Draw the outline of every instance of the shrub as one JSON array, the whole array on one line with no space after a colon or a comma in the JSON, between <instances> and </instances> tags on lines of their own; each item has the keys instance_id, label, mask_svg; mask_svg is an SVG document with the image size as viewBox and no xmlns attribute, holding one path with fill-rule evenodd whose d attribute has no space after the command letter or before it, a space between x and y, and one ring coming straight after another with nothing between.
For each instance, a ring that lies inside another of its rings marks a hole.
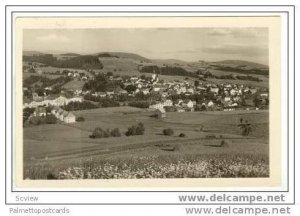
<instances>
[{"instance_id":1,"label":"shrub","mask_svg":"<svg viewBox=\"0 0 300 216\"><path fill-rule=\"evenodd\" d=\"M240 123L238 126L242 131L242 135L244 136L248 136L252 131L252 127L250 123L249 124L247 120L245 120L244 123Z\"/></svg>"},{"instance_id":2,"label":"shrub","mask_svg":"<svg viewBox=\"0 0 300 216\"><path fill-rule=\"evenodd\" d=\"M125 134L126 136L139 135L143 135L145 131L145 129L143 123L139 122L141 123L138 123L138 125L134 125L128 128L127 132Z\"/></svg>"},{"instance_id":3,"label":"shrub","mask_svg":"<svg viewBox=\"0 0 300 216\"><path fill-rule=\"evenodd\" d=\"M145 130L143 123L139 122L141 123L138 123L136 130L136 135L143 135Z\"/></svg>"},{"instance_id":4,"label":"shrub","mask_svg":"<svg viewBox=\"0 0 300 216\"><path fill-rule=\"evenodd\" d=\"M83 110L92 109L98 108L98 106L88 101L78 102L79 101L74 101L73 103L73 101L68 104L64 106L63 107L64 110L69 111Z\"/></svg>"},{"instance_id":5,"label":"shrub","mask_svg":"<svg viewBox=\"0 0 300 216\"><path fill-rule=\"evenodd\" d=\"M58 179L57 176L56 176L52 173L48 173L47 176L48 181L49 180L53 180Z\"/></svg>"},{"instance_id":6,"label":"shrub","mask_svg":"<svg viewBox=\"0 0 300 216\"><path fill-rule=\"evenodd\" d=\"M172 136L174 133L173 129L169 128L165 129L163 131L164 136L165 135Z\"/></svg>"},{"instance_id":7,"label":"shrub","mask_svg":"<svg viewBox=\"0 0 300 216\"><path fill-rule=\"evenodd\" d=\"M46 118L46 123L49 124L56 124L57 123L57 119L52 113L50 116L49 114Z\"/></svg>"},{"instance_id":8,"label":"shrub","mask_svg":"<svg viewBox=\"0 0 300 216\"><path fill-rule=\"evenodd\" d=\"M23 111L23 119L24 121L23 122L27 121L28 118L34 113L35 109L36 108L24 108Z\"/></svg>"},{"instance_id":9,"label":"shrub","mask_svg":"<svg viewBox=\"0 0 300 216\"><path fill-rule=\"evenodd\" d=\"M136 126L131 126L133 127L129 127L125 134L126 136L130 136L134 135L135 127Z\"/></svg>"},{"instance_id":10,"label":"shrub","mask_svg":"<svg viewBox=\"0 0 300 216\"><path fill-rule=\"evenodd\" d=\"M46 118L45 117L33 116L35 117L31 117L29 120L29 123L33 125L38 125L47 123L46 122Z\"/></svg>"},{"instance_id":11,"label":"shrub","mask_svg":"<svg viewBox=\"0 0 300 216\"><path fill-rule=\"evenodd\" d=\"M110 130L108 129L104 130L103 131L103 137L106 138L110 137Z\"/></svg>"},{"instance_id":12,"label":"shrub","mask_svg":"<svg viewBox=\"0 0 300 216\"><path fill-rule=\"evenodd\" d=\"M154 118L158 118L159 117L158 113L153 113L155 114L150 115L150 117Z\"/></svg>"},{"instance_id":13,"label":"shrub","mask_svg":"<svg viewBox=\"0 0 300 216\"><path fill-rule=\"evenodd\" d=\"M77 117L76 120L77 122L81 122L85 121L85 118L81 116Z\"/></svg>"},{"instance_id":14,"label":"shrub","mask_svg":"<svg viewBox=\"0 0 300 216\"><path fill-rule=\"evenodd\" d=\"M132 101L134 102L129 102L128 105L129 106L140 108L149 108L150 103L146 101Z\"/></svg>"},{"instance_id":15,"label":"shrub","mask_svg":"<svg viewBox=\"0 0 300 216\"><path fill-rule=\"evenodd\" d=\"M179 137L186 137L186 134L185 133L181 133L180 132Z\"/></svg>"},{"instance_id":16,"label":"shrub","mask_svg":"<svg viewBox=\"0 0 300 216\"><path fill-rule=\"evenodd\" d=\"M102 128L98 127L96 128L95 128L93 132L89 137L94 139L95 138L101 138L116 137L120 137L121 135L119 128L116 128L112 130L108 129L104 130Z\"/></svg>"},{"instance_id":17,"label":"shrub","mask_svg":"<svg viewBox=\"0 0 300 216\"><path fill-rule=\"evenodd\" d=\"M89 135L89 138L95 139L96 138L94 134Z\"/></svg>"},{"instance_id":18,"label":"shrub","mask_svg":"<svg viewBox=\"0 0 300 216\"><path fill-rule=\"evenodd\" d=\"M120 106L119 102L115 101L111 99L107 98L108 99L103 99L100 103L102 108L103 107L118 107Z\"/></svg>"},{"instance_id":19,"label":"shrub","mask_svg":"<svg viewBox=\"0 0 300 216\"><path fill-rule=\"evenodd\" d=\"M104 134L105 132L102 128L98 127L96 128L95 128L91 136L89 137L94 138L100 138L104 137Z\"/></svg>"},{"instance_id":20,"label":"shrub","mask_svg":"<svg viewBox=\"0 0 300 216\"><path fill-rule=\"evenodd\" d=\"M120 132L119 128L113 128L115 129L111 130L110 135L113 137L120 137L121 136L121 132Z\"/></svg>"}]
</instances>

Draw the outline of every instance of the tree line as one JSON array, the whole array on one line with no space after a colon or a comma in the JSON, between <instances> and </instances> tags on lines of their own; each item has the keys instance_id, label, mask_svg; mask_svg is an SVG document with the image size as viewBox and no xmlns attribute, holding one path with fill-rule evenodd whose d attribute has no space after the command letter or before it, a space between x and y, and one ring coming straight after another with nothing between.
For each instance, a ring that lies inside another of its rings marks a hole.
<instances>
[{"instance_id":1,"label":"tree line","mask_svg":"<svg viewBox=\"0 0 300 216\"><path fill-rule=\"evenodd\" d=\"M23 56L24 61L41 63L50 66L60 68L67 68L88 69L103 69L103 65L101 61L99 60L97 56L88 55L84 55L78 56L64 60L59 60L51 54L43 54L45 55L27 56Z\"/></svg>"}]
</instances>

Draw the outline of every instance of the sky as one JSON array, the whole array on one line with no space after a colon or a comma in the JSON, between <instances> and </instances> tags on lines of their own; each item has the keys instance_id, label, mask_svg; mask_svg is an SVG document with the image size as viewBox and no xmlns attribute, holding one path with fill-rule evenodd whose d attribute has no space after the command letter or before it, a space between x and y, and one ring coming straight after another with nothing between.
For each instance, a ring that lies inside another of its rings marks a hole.
<instances>
[{"instance_id":1,"label":"sky","mask_svg":"<svg viewBox=\"0 0 300 216\"><path fill-rule=\"evenodd\" d=\"M246 60L268 65L268 58L269 54L268 45L268 28L146 28L126 29L121 29L26 29L23 33L23 51L37 51L51 53L61 53L72 52L82 54L92 54L100 52L128 52L138 54L151 59L176 59L188 61L197 61L201 60L208 61L235 60Z\"/></svg>"}]
</instances>

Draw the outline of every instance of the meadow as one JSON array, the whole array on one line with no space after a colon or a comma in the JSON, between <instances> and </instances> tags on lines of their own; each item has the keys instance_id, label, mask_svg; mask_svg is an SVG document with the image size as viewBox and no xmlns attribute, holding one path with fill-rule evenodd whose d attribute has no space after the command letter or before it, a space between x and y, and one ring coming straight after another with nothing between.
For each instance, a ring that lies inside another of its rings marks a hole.
<instances>
[{"instance_id":1,"label":"meadow","mask_svg":"<svg viewBox=\"0 0 300 216\"><path fill-rule=\"evenodd\" d=\"M268 134L269 115L268 111L205 112L181 113L167 113L167 117L163 119L157 119L150 116L154 113L150 110L128 107L117 107L113 108L103 108L73 112L77 116L83 116L86 121L68 125L63 124L34 126L24 128L24 178L36 179L59 178L76 178L68 172L74 173L74 169L83 174L84 178L109 178L103 174L103 170L112 169L117 171L110 173L118 175L112 178L134 178L143 177L147 178L186 177L179 173L174 174L174 167L187 167L199 174L187 174L188 177L223 177L268 176L269 143ZM88 138L95 127L108 128L119 128L122 133L121 137L94 139ZM145 135L126 137L124 134L129 126L136 124L141 121L146 128ZM248 120L252 127L252 133L246 137L241 135L241 131L237 126L241 118ZM168 171L164 174L149 175L145 170L150 164L159 173L164 173L163 169ZM166 128L171 128L175 131L173 136L164 136L161 131ZM127 171L125 176L119 164L127 164ZM224 167L212 165L211 159L215 159L214 164L224 164ZM205 169L210 173L205 176L201 169ZM187 137L177 137L181 133L185 133ZM222 141L226 143L223 147L219 146ZM168 174L171 169L173 174ZM226 168L226 173L222 168ZM68 173L64 177L63 173ZM128 176L128 172L132 174ZM137 177L136 173L140 173ZM133 161L140 161L139 163Z\"/></svg>"}]
</instances>

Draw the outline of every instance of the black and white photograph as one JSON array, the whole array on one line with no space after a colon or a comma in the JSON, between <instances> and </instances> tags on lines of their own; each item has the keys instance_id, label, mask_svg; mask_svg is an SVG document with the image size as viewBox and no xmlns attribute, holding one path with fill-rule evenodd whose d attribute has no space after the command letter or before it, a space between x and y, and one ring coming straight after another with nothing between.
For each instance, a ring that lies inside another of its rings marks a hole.
<instances>
[{"instance_id":1,"label":"black and white photograph","mask_svg":"<svg viewBox=\"0 0 300 216\"><path fill-rule=\"evenodd\" d=\"M221 1L196 3L174 1L171 6L157 1L138 3L123 2L120 6L113 1L89 2L71 5L67 2L54 0L36 4L26 4L18 0L9 3L5 0L1 4L3 17L2 28L5 33L1 34L3 54L2 65L5 70L1 83L4 105L0 106L3 117L2 139L6 142L2 145L3 173L3 204L0 211L2 215L84 215L88 213L94 215L194 215L292 215L299 212L297 183L299 158L297 152L297 84L296 69L300 62L296 60L297 42L296 13L298 8L293 0L272 5L267 1L238 3Z\"/></svg>"},{"instance_id":2,"label":"black and white photograph","mask_svg":"<svg viewBox=\"0 0 300 216\"><path fill-rule=\"evenodd\" d=\"M266 178L270 177L269 100L269 28L252 27L144 28L67 28L39 29L35 28L23 30L22 53L23 161L23 180L148 179L217 178Z\"/></svg>"}]
</instances>

